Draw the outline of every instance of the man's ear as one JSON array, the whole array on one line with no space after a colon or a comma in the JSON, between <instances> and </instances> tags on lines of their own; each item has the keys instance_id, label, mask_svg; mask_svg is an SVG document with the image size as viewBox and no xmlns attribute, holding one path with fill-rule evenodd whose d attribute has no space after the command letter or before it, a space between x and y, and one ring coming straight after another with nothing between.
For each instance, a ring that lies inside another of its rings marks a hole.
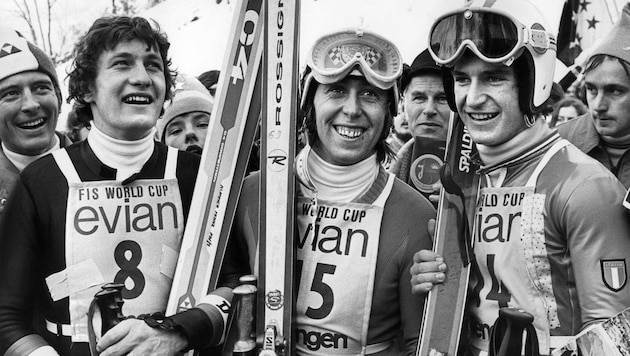
<instances>
[{"instance_id":1,"label":"man's ear","mask_svg":"<svg viewBox=\"0 0 630 356\"><path fill-rule=\"evenodd\" d=\"M89 104L90 103L94 103L95 101L93 92L93 88L92 90L91 88L89 92L84 94L82 98L84 102Z\"/></svg>"}]
</instances>

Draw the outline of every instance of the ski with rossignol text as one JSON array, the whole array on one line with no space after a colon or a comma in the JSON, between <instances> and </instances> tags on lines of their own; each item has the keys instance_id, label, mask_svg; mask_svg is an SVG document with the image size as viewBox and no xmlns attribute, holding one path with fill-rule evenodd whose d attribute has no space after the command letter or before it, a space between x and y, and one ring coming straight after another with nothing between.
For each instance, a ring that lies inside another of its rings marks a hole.
<instances>
[{"instance_id":1,"label":"ski with rossignol text","mask_svg":"<svg viewBox=\"0 0 630 356\"><path fill-rule=\"evenodd\" d=\"M215 289L217 282L246 168L246 163L254 138L260 110L260 89L259 72L263 47L263 0L239 0L236 5L230 35L227 44L216 96L190 209L166 311L170 315L193 307L210 291Z\"/></svg>"},{"instance_id":2,"label":"ski with rossignol text","mask_svg":"<svg viewBox=\"0 0 630 356\"><path fill-rule=\"evenodd\" d=\"M299 0L268 0L266 8L266 21L263 82L265 86L263 90L263 115L261 137L261 199L260 210L258 294L256 326L259 355L294 355L293 329L294 294L293 281L295 214L295 180L293 166L296 153L296 121L298 117L298 88L299 20L300 8Z\"/></svg>"},{"instance_id":3,"label":"ski with rossignol text","mask_svg":"<svg viewBox=\"0 0 630 356\"><path fill-rule=\"evenodd\" d=\"M433 251L442 256L448 267L446 281L434 287L426 298L421 332L416 355L421 356L456 356L459 345L466 301L468 282L474 257L472 253L472 236L475 206L480 186L480 176L477 172L478 168L470 158L477 151L468 131L456 114L451 114L444 166L440 169L440 179L443 186L439 200Z\"/></svg>"}]
</instances>

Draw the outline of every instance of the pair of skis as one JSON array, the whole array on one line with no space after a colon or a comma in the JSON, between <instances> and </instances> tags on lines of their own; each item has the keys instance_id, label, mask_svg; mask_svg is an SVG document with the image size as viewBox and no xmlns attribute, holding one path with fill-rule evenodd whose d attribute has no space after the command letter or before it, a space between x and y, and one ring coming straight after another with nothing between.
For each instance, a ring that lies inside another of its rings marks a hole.
<instances>
[{"instance_id":1,"label":"pair of skis","mask_svg":"<svg viewBox=\"0 0 630 356\"><path fill-rule=\"evenodd\" d=\"M299 66L298 62L299 44L299 0L267 0L264 62L265 71L263 76L266 87L263 97L266 114L262 124L263 133L261 159L266 161L261 166L261 193L259 243L259 267L257 309L258 313L257 324L258 334L263 334L260 356L292 355L293 341L292 322L295 296L293 285L294 240L295 224L295 181L293 167L296 154L296 142L298 111L298 96Z\"/></svg>"},{"instance_id":2,"label":"pair of skis","mask_svg":"<svg viewBox=\"0 0 630 356\"><path fill-rule=\"evenodd\" d=\"M457 355L464 314L468 283L470 274L472 256L472 234L476 199L479 189L479 174L475 173L477 169L471 159L471 155L476 152L476 148L467 129L457 115L451 114L449 132L444 164L440 172L440 179L443 185L438 205L438 211L434 241L434 251L441 255L448 267L446 282L432 289L426 299L421 332L416 355L421 356L453 356Z\"/></svg>"},{"instance_id":3,"label":"pair of skis","mask_svg":"<svg viewBox=\"0 0 630 356\"><path fill-rule=\"evenodd\" d=\"M258 298L257 334L263 333L261 354L270 355L291 354L293 294L292 286L294 214L294 195L293 160L295 153L298 86L298 48L299 0L239 0L236 6L214 106L189 214L167 307L167 316L193 307L208 293L216 287L249 157L260 116L262 112L261 189L261 224L259 248L260 257L258 289L259 298L250 297L257 290L251 284L235 289L236 300L243 304L239 309L253 311L248 305ZM252 345L247 339L252 327L236 324L244 343ZM253 354L244 349L233 354Z\"/></svg>"}]
</instances>

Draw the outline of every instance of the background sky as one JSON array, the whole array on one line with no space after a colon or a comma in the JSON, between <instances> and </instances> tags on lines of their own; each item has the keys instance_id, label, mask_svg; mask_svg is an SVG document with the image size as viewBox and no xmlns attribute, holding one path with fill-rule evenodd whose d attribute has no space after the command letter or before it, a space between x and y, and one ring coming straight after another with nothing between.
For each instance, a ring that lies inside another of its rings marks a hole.
<instances>
[{"instance_id":1,"label":"background sky","mask_svg":"<svg viewBox=\"0 0 630 356\"><path fill-rule=\"evenodd\" d=\"M302 47L306 50L315 39L324 33L337 28L359 26L379 33L395 42L400 49L405 61L412 61L420 48L425 46L427 33L432 20L438 15L448 9L461 6L466 0L301 0L302 14L301 41ZM219 45L219 50L223 50L236 0L222 0L220 4L216 4L216 0L168 0L153 9L141 13L141 15L154 18L164 27L174 45L184 41L191 42L196 46ZM57 33L53 40L60 41L61 33L65 33L73 26L87 28L98 17L104 14L111 6L111 0L56 0L53 15L53 25ZM0 20L19 29L28 37L28 31L23 22L15 14L15 0L1 0L0 5ZM539 5L545 14L552 14L552 21L559 21L559 13L564 0L532 0ZM188 25L198 31L193 38L184 38L175 32L182 30L188 34L185 28ZM222 57L213 55L206 60L209 66L219 67ZM189 22L195 17L199 17L198 24ZM194 65L184 64L188 69ZM147 2L139 0L140 5ZM43 4L44 0L36 0Z\"/></svg>"},{"instance_id":2,"label":"background sky","mask_svg":"<svg viewBox=\"0 0 630 356\"><path fill-rule=\"evenodd\" d=\"M302 0L300 52L305 53L319 36L336 29L357 26L376 32L393 41L399 47L405 63L411 63L417 54L426 47L428 31L433 19L445 11L463 5L466 0ZM220 4L213 0L167 0L157 6L138 14L156 20L167 34L171 43L170 55L177 71L196 76L207 70L221 68L229 30L237 0L222 0ZM54 41L59 42L63 33L68 33L73 26L85 31L95 19L107 13L111 6L111 0L56 0L53 15ZM0 0L0 21L21 31L27 38L30 34L24 24L16 15L15 0ZM542 9L552 27L557 29L564 0L530 0ZM59 78L65 78L69 64L65 63L58 67ZM627 0L590 0L617 2L619 10ZM62 115L70 110L67 105L62 110ZM59 126L66 122L62 117ZM137 0L141 4L147 0ZM68 86L64 81L62 88ZM45 0L36 0L43 4Z\"/></svg>"}]
</instances>

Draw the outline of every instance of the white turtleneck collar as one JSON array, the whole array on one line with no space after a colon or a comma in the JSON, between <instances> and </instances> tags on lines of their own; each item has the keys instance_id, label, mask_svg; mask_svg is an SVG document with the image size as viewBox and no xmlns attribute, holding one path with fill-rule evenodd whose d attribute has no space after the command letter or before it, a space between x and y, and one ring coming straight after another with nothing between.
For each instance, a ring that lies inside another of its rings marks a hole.
<instances>
[{"instance_id":1,"label":"white turtleneck collar","mask_svg":"<svg viewBox=\"0 0 630 356\"><path fill-rule=\"evenodd\" d=\"M2 142L2 149L4 153L7 158L20 172L29 164L49 153L51 153L56 150L60 148L60 139L55 133L54 138L54 143L51 148L44 152L38 155L32 156L22 154L14 152L10 150Z\"/></svg>"},{"instance_id":2,"label":"white turtleneck collar","mask_svg":"<svg viewBox=\"0 0 630 356\"><path fill-rule=\"evenodd\" d=\"M488 146L477 144L479 155L485 167L490 166L503 162L520 154L525 149L543 140L553 132L543 120L539 118L532 127L524 130L506 142L497 146Z\"/></svg>"},{"instance_id":3,"label":"white turtleneck collar","mask_svg":"<svg viewBox=\"0 0 630 356\"><path fill-rule=\"evenodd\" d=\"M145 137L141 139L132 141L122 140L113 138L100 131L96 125L92 125L91 129L88 135L87 140L97 158L104 164L117 170L116 180L121 181L140 171L144 165L152 155L154 148L154 142L155 128Z\"/></svg>"},{"instance_id":4,"label":"white turtleneck collar","mask_svg":"<svg viewBox=\"0 0 630 356\"><path fill-rule=\"evenodd\" d=\"M317 189L316 193L309 190L303 185L300 185L300 191L305 196L312 197L315 193L318 199L340 202L349 202L365 193L371 186L378 175L379 169L376 153L361 161L352 165L344 166L340 166L331 164L322 159L313 149L307 157L307 169L313 183Z\"/></svg>"}]
</instances>

